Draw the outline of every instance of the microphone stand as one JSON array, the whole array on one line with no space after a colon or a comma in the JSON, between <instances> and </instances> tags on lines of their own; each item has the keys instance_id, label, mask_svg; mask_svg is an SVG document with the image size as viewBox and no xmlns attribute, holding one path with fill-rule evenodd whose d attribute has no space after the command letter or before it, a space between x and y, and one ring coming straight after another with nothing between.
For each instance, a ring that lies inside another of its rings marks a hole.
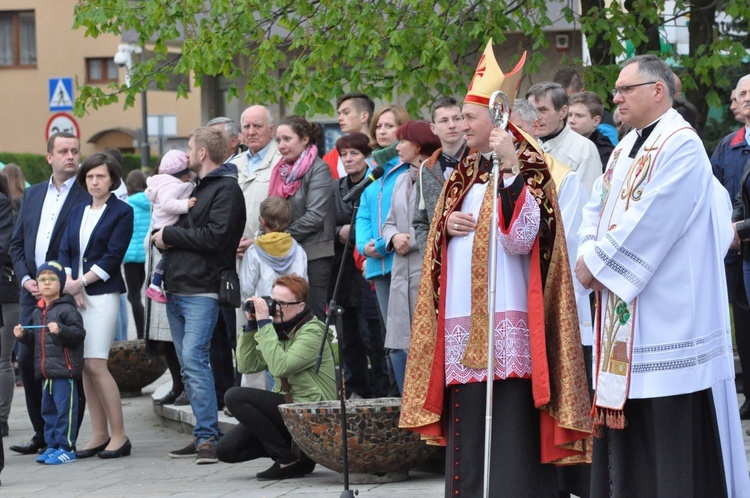
<instances>
[{"instance_id":1,"label":"microphone stand","mask_svg":"<svg viewBox=\"0 0 750 498\"><path fill-rule=\"evenodd\" d=\"M349 490L349 483L348 447L347 428L346 395L344 379L343 342L343 325L342 316L345 310L336 303L341 283L354 230L354 226L359 205L359 196L353 200L353 209L351 218L349 235L346 240L340 263L332 296L327 313L325 324L326 332L323 336L316 361L314 371L316 375L319 371L331 319L335 316L335 326L338 343L338 360L340 368L339 375L339 387L341 407L341 426L344 491L340 494L340 498L352 498L358 494L358 490Z\"/></svg>"}]
</instances>

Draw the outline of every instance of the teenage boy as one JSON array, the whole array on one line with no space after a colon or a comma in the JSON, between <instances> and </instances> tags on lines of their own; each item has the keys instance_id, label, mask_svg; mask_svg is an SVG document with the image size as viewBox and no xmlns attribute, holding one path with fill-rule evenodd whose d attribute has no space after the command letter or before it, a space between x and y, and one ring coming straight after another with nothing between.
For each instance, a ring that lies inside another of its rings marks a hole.
<instances>
[{"instance_id":1,"label":"teenage boy","mask_svg":"<svg viewBox=\"0 0 750 498\"><path fill-rule=\"evenodd\" d=\"M604 171L614 146L610 139L603 135L597 128L601 122L604 110L602 99L595 93L588 91L585 91L574 94L569 97L569 109L568 122L572 130L587 138L593 142L599 153Z\"/></svg>"},{"instance_id":2,"label":"teenage boy","mask_svg":"<svg viewBox=\"0 0 750 498\"><path fill-rule=\"evenodd\" d=\"M374 112L374 101L364 94L352 92L343 95L338 98L336 104L339 126L343 135L348 135L355 132L360 132L369 136L369 132L370 122ZM329 165L334 179L342 178L346 176L343 164L339 156L338 149L335 147L323 156L323 160Z\"/></svg>"}]
</instances>

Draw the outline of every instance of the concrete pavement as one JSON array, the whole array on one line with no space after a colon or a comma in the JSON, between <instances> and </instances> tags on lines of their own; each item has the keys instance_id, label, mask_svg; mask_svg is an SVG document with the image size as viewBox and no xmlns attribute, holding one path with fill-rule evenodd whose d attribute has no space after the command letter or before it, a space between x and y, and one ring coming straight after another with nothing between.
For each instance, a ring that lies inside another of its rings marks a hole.
<instances>
[{"instance_id":1,"label":"concrete pavement","mask_svg":"<svg viewBox=\"0 0 750 498\"><path fill-rule=\"evenodd\" d=\"M189 407L167 407L163 415L176 421L167 420L156 414L151 396L159 397L168 390L169 379L167 375L145 389L142 397L122 399L127 433L133 445L132 456L112 460L84 459L71 464L52 467L35 463L33 456L18 455L8 450L8 446L28 441L31 435L25 407L23 388L16 388L9 424L11 433L4 441L6 461L1 477L0 493L15 497L47 496L66 497L153 497L176 496L272 498L279 497L335 498L341 496L343 489L338 474L319 465L312 474L304 478L273 482L258 482L254 475L272 465L270 458L237 464L196 465L192 459L170 459L167 452L183 447L191 440L190 429L192 414ZM438 497L443 495L443 476L422 472L411 472L409 480L400 483L350 485L351 490L357 489L360 497ZM78 441L84 445L91 435L87 414ZM236 421L221 414L223 431ZM745 448L750 455L750 436L745 434ZM750 425L750 421L743 421L743 433Z\"/></svg>"},{"instance_id":2,"label":"concrete pavement","mask_svg":"<svg viewBox=\"0 0 750 498\"><path fill-rule=\"evenodd\" d=\"M167 452L185 446L190 440L190 433L181 433L170 427L154 412L151 395L158 386L168 381L166 376L144 390L141 397L123 399L126 430L133 446L132 456L109 460L92 458L61 466L46 466L35 463L33 456L22 456L7 450L8 446L28 441L31 437L22 388L16 388L9 422L10 435L4 439L5 455L5 468L0 476L1 483L0 492L6 496L21 497L41 496L70 497L153 497L176 496L267 498L280 497L335 498L341 495L344 486L338 480L338 474L319 465L312 474L304 478L273 482L260 482L255 479L255 474L268 468L273 463L269 458L238 464L196 465L192 459L170 459ZM361 497L437 497L443 494L443 475L413 472L408 481L387 484L351 485L349 489L357 489ZM91 436L89 420L86 415L78 442L84 445Z\"/></svg>"}]
</instances>

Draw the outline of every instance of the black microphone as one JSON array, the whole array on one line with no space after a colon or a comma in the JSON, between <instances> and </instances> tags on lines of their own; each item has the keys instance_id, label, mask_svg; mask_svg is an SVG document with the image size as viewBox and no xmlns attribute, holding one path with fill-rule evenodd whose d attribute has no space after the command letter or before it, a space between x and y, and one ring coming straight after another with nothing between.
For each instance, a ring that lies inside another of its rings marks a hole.
<instances>
[{"instance_id":1,"label":"black microphone","mask_svg":"<svg viewBox=\"0 0 750 498\"><path fill-rule=\"evenodd\" d=\"M384 175L384 168L378 166L370 172L366 177L351 189L348 192L342 199L343 202L348 202L359 197L365 189L375 181Z\"/></svg>"}]
</instances>

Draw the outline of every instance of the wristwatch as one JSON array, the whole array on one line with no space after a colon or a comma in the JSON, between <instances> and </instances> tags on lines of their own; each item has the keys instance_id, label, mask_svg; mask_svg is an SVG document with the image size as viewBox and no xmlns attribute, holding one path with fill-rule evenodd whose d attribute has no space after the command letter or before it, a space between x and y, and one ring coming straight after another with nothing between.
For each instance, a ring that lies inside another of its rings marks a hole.
<instances>
[{"instance_id":1,"label":"wristwatch","mask_svg":"<svg viewBox=\"0 0 750 498\"><path fill-rule=\"evenodd\" d=\"M89 284L88 283L86 279L85 276L82 276L81 278L83 286L84 287L85 287Z\"/></svg>"}]
</instances>

